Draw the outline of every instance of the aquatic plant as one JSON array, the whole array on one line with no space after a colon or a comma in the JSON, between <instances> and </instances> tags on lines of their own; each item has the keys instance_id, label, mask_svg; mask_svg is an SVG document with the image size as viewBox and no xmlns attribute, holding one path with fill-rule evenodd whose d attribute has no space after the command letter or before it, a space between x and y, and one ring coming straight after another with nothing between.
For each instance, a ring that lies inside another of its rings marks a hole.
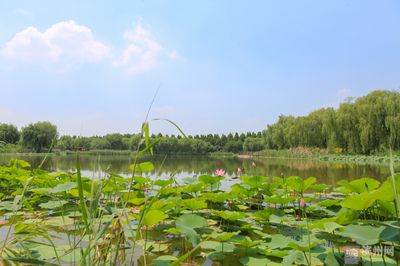
<instances>
[{"instance_id":1,"label":"aquatic plant","mask_svg":"<svg viewBox=\"0 0 400 266\"><path fill-rule=\"evenodd\" d=\"M155 166L149 161L132 165L132 177L126 178L111 172L97 178L82 177L79 168L79 156L76 171L69 173L44 171L39 169L30 169L30 165L24 161L14 160L7 166L0 166L0 212L3 218L0 224L3 233L1 247L1 257L4 264L57 265L101 265L106 260L112 265L130 265L135 262L141 265L179 265L184 262L202 265L206 258L228 265L293 265L342 265L344 261L347 247L358 248L361 261L367 265L380 261L389 265L399 259L400 240L398 211L396 205L396 195L400 190L400 175L395 174L382 182L369 178L363 178L351 181L342 181L333 186L317 183L317 178L283 177L242 176L226 191L219 190L216 184L220 183L223 177L204 175L181 184L172 177L156 180L142 175L155 170ZM367 246L393 248L393 254L378 255L364 253Z\"/></svg>"}]
</instances>

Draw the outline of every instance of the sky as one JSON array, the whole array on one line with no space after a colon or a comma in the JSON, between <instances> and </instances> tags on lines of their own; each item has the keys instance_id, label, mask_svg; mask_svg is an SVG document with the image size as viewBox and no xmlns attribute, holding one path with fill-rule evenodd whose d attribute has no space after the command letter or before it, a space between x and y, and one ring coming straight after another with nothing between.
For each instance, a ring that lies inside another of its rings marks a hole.
<instances>
[{"instance_id":1,"label":"sky","mask_svg":"<svg viewBox=\"0 0 400 266\"><path fill-rule=\"evenodd\" d=\"M304 115L318 108L335 107L347 97L359 97L377 89L397 90L400 85L400 1L355 0L319 1L231 1L220 0L184 1L141 0L117 1L49 1L26 1L14 0L0 2L0 123L11 123L21 127L37 121L49 121L56 124L61 135L102 135L113 132L128 133L138 132L155 93L158 90L148 118L166 118L175 122L188 134L222 133L259 131L277 120L279 115ZM150 121L150 131L170 134L179 133L173 126L162 121Z\"/></svg>"}]
</instances>

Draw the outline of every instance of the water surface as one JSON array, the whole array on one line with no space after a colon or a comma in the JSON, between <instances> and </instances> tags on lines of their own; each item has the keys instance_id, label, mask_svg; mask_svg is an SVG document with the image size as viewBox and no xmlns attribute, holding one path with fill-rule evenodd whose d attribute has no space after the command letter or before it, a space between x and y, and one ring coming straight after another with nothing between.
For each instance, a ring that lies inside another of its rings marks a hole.
<instances>
[{"instance_id":1,"label":"water surface","mask_svg":"<svg viewBox=\"0 0 400 266\"><path fill-rule=\"evenodd\" d=\"M149 175L156 177L167 177L173 174L178 178L191 177L203 174L209 174L213 173L215 169L223 169L227 171L227 177L235 176L237 168L241 168L243 173L249 175L278 176L285 176L297 175L303 177L315 176L319 182L324 182L328 184L333 184L342 179L351 180L363 177L371 177L381 181L385 179L390 174L388 165L377 165L340 163L334 162L322 162L317 160L303 159L263 158L237 158L227 157L221 158L202 156L157 156L149 160L153 161L157 171ZM85 176L91 177L95 177L106 172L113 172L125 176L130 176L130 164L134 163L134 158L126 155L100 155L102 156L80 154L80 158L82 171ZM76 167L76 155L49 155L42 168L51 171L75 171ZM25 160L31 163L32 167L37 167L43 159L43 155L6 155L0 155L0 164L8 164L11 159L16 158Z\"/></svg>"}]
</instances>

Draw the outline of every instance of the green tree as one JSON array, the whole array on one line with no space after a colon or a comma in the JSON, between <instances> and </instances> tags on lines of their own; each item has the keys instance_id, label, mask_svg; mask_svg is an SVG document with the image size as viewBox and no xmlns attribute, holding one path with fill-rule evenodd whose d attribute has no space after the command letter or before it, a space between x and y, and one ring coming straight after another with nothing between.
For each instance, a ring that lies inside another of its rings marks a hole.
<instances>
[{"instance_id":1,"label":"green tree","mask_svg":"<svg viewBox=\"0 0 400 266\"><path fill-rule=\"evenodd\" d=\"M264 141L262 138L252 137L247 137L244 142L243 145L243 149L246 151L253 152L263 150L265 147Z\"/></svg>"},{"instance_id":2,"label":"green tree","mask_svg":"<svg viewBox=\"0 0 400 266\"><path fill-rule=\"evenodd\" d=\"M229 152L238 153L242 151L243 151L243 143L239 140L231 140L227 142L224 148L224 151Z\"/></svg>"},{"instance_id":3,"label":"green tree","mask_svg":"<svg viewBox=\"0 0 400 266\"><path fill-rule=\"evenodd\" d=\"M7 144L16 144L20 139L20 134L18 130L14 125L8 124L0 124L0 142L3 142Z\"/></svg>"},{"instance_id":4,"label":"green tree","mask_svg":"<svg viewBox=\"0 0 400 266\"><path fill-rule=\"evenodd\" d=\"M74 141L73 137L69 136L63 136L61 137L60 137L56 144L55 148L62 150L67 150L71 151L76 150L77 147L74 146Z\"/></svg>"},{"instance_id":5,"label":"green tree","mask_svg":"<svg viewBox=\"0 0 400 266\"><path fill-rule=\"evenodd\" d=\"M57 127L49 122L36 122L38 123L31 124L23 128L21 133L22 137L23 145L27 148L37 152L47 151L50 148L51 144L56 142L58 136Z\"/></svg>"},{"instance_id":6,"label":"green tree","mask_svg":"<svg viewBox=\"0 0 400 266\"><path fill-rule=\"evenodd\" d=\"M102 138L98 137L96 138L92 138L90 141L90 149L95 150L99 150L110 149L111 147L110 143L109 142L106 138Z\"/></svg>"},{"instance_id":7,"label":"green tree","mask_svg":"<svg viewBox=\"0 0 400 266\"><path fill-rule=\"evenodd\" d=\"M129 147L126 146L123 140L123 136L121 134L115 133L113 134L109 134L105 136L105 139L109 142L110 146L111 149L116 150L125 150L129 148Z\"/></svg>"}]
</instances>

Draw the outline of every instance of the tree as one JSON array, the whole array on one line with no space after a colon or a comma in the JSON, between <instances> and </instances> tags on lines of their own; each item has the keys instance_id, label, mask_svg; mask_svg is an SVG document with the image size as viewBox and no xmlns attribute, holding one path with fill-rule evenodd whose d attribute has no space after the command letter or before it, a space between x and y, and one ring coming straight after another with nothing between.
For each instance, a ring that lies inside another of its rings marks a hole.
<instances>
[{"instance_id":1,"label":"tree","mask_svg":"<svg viewBox=\"0 0 400 266\"><path fill-rule=\"evenodd\" d=\"M20 134L18 130L14 125L8 124L0 124L0 142L3 142L7 144L15 144L19 141L20 137Z\"/></svg>"},{"instance_id":2,"label":"tree","mask_svg":"<svg viewBox=\"0 0 400 266\"><path fill-rule=\"evenodd\" d=\"M262 150L266 147L262 138L252 137L247 137L243 144L243 149L246 151L253 152Z\"/></svg>"},{"instance_id":3,"label":"tree","mask_svg":"<svg viewBox=\"0 0 400 266\"><path fill-rule=\"evenodd\" d=\"M62 136L57 142L56 148L62 150L70 150L68 151L76 150L77 147L74 147L74 139L70 136Z\"/></svg>"},{"instance_id":4,"label":"tree","mask_svg":"<svg viewBox=\"0 0 400 266\"><path fill-rule=\"evenodd\" d=\"M274 149L285 149L299 146L325 148L332 150L336 148L341 148L344 152L370 154L376 152L384 151L390 147L394 149L400 149L400 91L388 91L378 90L372 92L365 96L356 99L350 98L340 104L339 109L327 108L319 109L305 116L296 117L288 116L280 116L276 124L268 125L264 135L267 147Z\"/></svg>"},{"instance_id":5,"label":"tree","mask_svg":"<svg viewBox=\"0 0 400 266\"><path fill-rule=\"evenodd\" d=\"M224 148L224 149L226 152L230 152L237 153L243 151L243 143L241 141L237 140L238 141L232 140L231 140L227 142Z\"/></svg>"},{"instance_id":6,"label":"tree","mask_svg":"<svg viewBox=\"0 0 400 266\"><path fill-rule=\"evenodd\" d=\"M36 122L38 123L31 124L26 127L22 128L22 137L23 145L27 148L37 152L47 151L50 147L56 141L58 136L57 127L49 122Z\"/></svg>"},{"instance_id":7,"label":"tree","mask_svg":"<svg viewBox=\"0 0 400 266\"><path fill-rule=\"evenodd\" d=\"M110 149L111 146L109 142L106 138L92 138L90 142L90 149L95 150L99 150Z\"/></svg>"},{"instance_id":8,"label":"tree","mask_svg":"<svg viewBox=\"0 0 400 266\"><path fill-rule=\"evenodd\" d=\"M109 134L105 136L105 139L109 142L110 146L111 149L116 150L125 150L130 148L126 146L123 140L123 136L121 134L115 133L113 134Z\"/></svg>"}]
</instances>

